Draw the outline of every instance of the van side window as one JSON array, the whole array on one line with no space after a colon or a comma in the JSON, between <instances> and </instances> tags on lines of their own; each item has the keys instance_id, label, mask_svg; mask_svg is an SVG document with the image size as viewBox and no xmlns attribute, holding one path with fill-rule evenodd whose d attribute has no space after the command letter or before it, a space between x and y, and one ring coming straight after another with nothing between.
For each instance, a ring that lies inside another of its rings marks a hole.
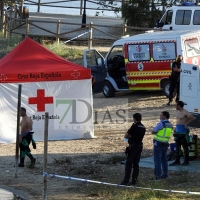
<instances>
[{"instance_id":1,"label":"van side window","mask_svg":"<svg viewBox=\"0 0 200 200\"><path fill-rule=\"evenodd\" d=\"M190 10L177 10L175 20L175 24L178 25L189 25L191 20L191 15L192 11Z\"/></svg>"},{"instance_id":2,"label":"van side window","mask_svg":"<svg viewBox=\"0 0 200 200\"><path fill-rule=\"evenodd\" d=\"M194 25L200 25L200 11L199 10L195 10L197 11L194 11L193 24Z\"/></svg>"},{"instance_id":3,"label":"van side window","mask_svg":"<svg viewBox=\"0 0 200 200\"><path fill-rule=\"evenodd\" d=\"M128 46L128 58L130 62L133 61L149 61L150 59L150 57L149 44L131 44L129 45Z\"/></svg>"},{"instance_id":4,"label":"van side window","mask_svg":"<svg viewBox=\"0 0 200 200\"><path fill-rule=\"evenodd\" d=\"M162 25L163 24L167 24L165 25L173 23L172 22L173 10L168 10L166 14L165 12L165 14L161 20Z\"/></svg>"},{"instance_id":5,"label":"van side window","mask_svg":"<svg viewBox=\"0 0 200 200\"><path fill-rule=\"evenodd\" d=\"M166 43L153 43L153 57L155 61L164 60L175 60L176 57L175 44L174 42L168 42L170 43L164 42Z\"/></svg>"},{"instance_id":6,"label":"van side window","mask_svg":"<svg viewBox=\"0 0 200 200\"><path fill-rule=\"evenodd\" d=\"M186 39L184 43L187 57L194 57L198 55L200 55L200 51L198 38L193 38L191 39Z\"/></svg>"},{"instance_id":7,"label":"van side window","mask_svg":"<svg viewBox=\"0 0 200 200\"><path fill-rule=\"evenodd\" d=\"M119 46L114 46L110 52L107 58L109 58L106 60L112 59L116 56L118 55L123 56L123 46L121 45Z\"/></svg>"}]
</instances>

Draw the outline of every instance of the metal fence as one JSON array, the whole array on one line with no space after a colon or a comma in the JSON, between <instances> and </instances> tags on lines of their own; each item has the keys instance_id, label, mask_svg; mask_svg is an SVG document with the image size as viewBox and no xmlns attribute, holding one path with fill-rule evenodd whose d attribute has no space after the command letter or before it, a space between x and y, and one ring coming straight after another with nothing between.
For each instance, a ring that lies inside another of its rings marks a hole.
<instances>
[{"instance_id":1,"label":"metal fence","mask_svg":"<svg viewBox=\"0 0 200 200\"><path fill-rule=\"evenodd\" d=\"M4 37L8 37L11 38L13 34L19 34L26 37L29 36L33 36L50 38L54 38L58 43L61 40L66 40L69 42L75 41L87 43L89 48L91 48L93 44L107 44L109 45L118 39L125 35L132 35L140 33L150 29L149 28L133 27L128 26L124 23L116 25L110 26L112 25L105 25L95 24L91 22L87 24L66 22L61 20L53 20L45 18L45 20L40 19L40 17L36 20L31 19L27 18L28 19L22 19L19 12L16 9L12 10L4 11L2 19L3 21L3 27Z\"/></svg>"}]
</instances>

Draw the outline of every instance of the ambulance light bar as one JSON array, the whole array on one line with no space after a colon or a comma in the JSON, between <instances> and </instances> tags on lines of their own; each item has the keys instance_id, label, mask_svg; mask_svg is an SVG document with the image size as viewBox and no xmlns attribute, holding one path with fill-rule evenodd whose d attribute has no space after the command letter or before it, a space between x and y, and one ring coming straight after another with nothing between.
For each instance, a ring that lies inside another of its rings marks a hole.
<instances>
[{"instance_id":1,"label":"ambulance light bar","mask_svg":"<svg viewBox=\"0 0 200 200\"><path fill-rule=\"evenodd\" d=\"M183 1L182 6L195 6L195 2L184 2Z\"/></svg>"}]
</instances>

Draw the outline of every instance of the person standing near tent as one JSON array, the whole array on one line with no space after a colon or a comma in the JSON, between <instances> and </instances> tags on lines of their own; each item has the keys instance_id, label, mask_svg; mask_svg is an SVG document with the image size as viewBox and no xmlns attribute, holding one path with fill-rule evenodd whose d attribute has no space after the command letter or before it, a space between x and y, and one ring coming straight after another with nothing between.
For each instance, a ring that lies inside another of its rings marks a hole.
<instances>
[{"instance_id":1,"label":"person standing near tent","mask_svg":"<svg viewBox=\"0 0 200 200\"><path fill-rule=\"evenodd\" d=\"M169 79L170 79L169 96L169 103L168 101L167 105L171 105L170 104L173 100L173 96L175 89L177 89L176 96L176 103L179 99L180 87L180 77L181 67L181 63L183 59L183 58L180 54L175 62L173 62L172 67L172 71Z\"/></svg>"},{"instance_id":2,"label":"person standing near tent","mask_svg":"<svg viewBox=\"0 0 200 200\"><path fill-rule=\"evenodd\" d=\"M162 178L164 179L168 178L168 169L167 152L169 144L168 142L172 133L173 129L173 127L171 123L169 121L170 116L169 112L165 111L162 111L160 115L160 122L153 128L152 133L154 136L153 142L154 146L153 153L154 151L154 177L149 179L150 181L154 180L158 180Z\"/></svg>"},{"instance_id":3,"label":"person standing near tent","mask_svg":"<svg viewBox=\"0 0 200 200\"><path fill-rule=\"evenodd\" d=\"M19 141L20 155L20 162L18 166L20 167L24 167L24 165L25 155L26 155L30 158L31 162L31 165L34 165L36 161L36 159L32 156L29 146L32 141L33 148L36 149L36 144L34 140L33 141L32 133L33 135L32 127L33 123L30 117L28 117L26 113L26 109L23 107L22 106L20 112L22 119L20 123L21 129L21 133L19 137Z\"/></svg>"},{"instance_id":4,"label":"person standing near tent","mask_svg":"<svg viewBox=\"0 0 200 200\"><path fill-rule=\"evenodd\" d=\"M137 183L139 172L139 163L141 155L142 149L143 149L143 145L142 141L145 134L146 130L145 126L141 123L142 117L140 113L136 113L134 114L133 115L133 120L134 122L131 127L127 132L124 137L125 138L129 139L128 140L129 147L126 148L126 152L125 152L127 156L125 168L125 175L123 181L119 184L122 185L127 185L131 184L134 185ZM129 181L131 174L132 169L133 167L132 180L130 184Z\"/></svg>"},{"instance_id":5,"label":"person standing near tent","mask_svg":"<svg viewBox=\"0 0 200 200\"><path fill-rule=\"evenodd\" d=\"M176 145L176 158L174 162L168 165L171 166L180 165L180 152L181 145L182 145L184 152L184 161L181 165L189 165L189 156L188 143L190 138L189 137L189 126L188 128L189 123L195 120L195 117L191 114L185 109L183 108L184 106L184 102L180 101L179 100L176 104L177 116L176 128L174 132L174 138Z\"/></svg>"}]
</instances>

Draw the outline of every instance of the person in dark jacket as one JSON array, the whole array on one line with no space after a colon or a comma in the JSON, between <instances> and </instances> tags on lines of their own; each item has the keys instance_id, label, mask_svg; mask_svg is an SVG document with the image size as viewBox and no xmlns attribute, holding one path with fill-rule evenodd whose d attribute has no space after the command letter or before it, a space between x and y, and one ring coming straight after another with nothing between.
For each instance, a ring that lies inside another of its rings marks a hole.
<instances>
[{"instance_id":1,"label":"person in dark jacket","mask_svg":"<svg viewBox=\"0 0 200 200\"><path fill-rule=\"evenodd\" d=\"M146 130L145 126L141 123L142 117L140 113L137 113L133 114L133 120L134 122L131 127L127 132L124 137L128 139L128 143L129 145L126 149L126 154L127 156L125 170L125 175L123 181L119 184L122 185L128 185L130 184L135 185L137 182L138 177L139 173L139 163L141 155L142 149L143 149L143 145L142 141L145 134ZM133 167L132 180L129 184L129 180L131 175L131 172Z\"/></svg>"},{"instance_id":2,"label":"person in dark jacket","mask_svg":"<svg viewBox=\"0 0 200 200\"><path fill-rule=\"evenodd\" d=\"M176 98L176 103L179 99L179 95L180 85L180 77L181 67L181 63L183 59L183 58L180 54L175 62L173 62L172 66L172 70L170 78L169 96L169 103L168 101L167 105L171 105L170 104L173 100L173 96L175 89L177 89Z\"/></svg>"}]
</instances>

